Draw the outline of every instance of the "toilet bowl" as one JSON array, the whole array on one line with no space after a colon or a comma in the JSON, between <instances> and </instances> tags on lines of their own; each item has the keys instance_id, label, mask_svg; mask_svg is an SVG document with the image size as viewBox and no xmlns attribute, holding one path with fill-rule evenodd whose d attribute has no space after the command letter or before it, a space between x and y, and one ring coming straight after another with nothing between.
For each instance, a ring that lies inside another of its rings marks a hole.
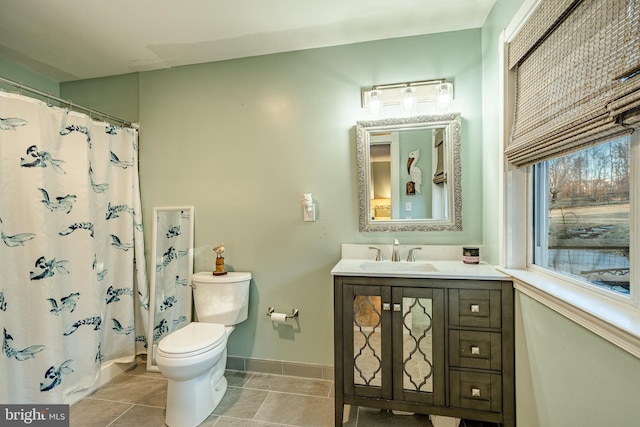
<instances>
[{"instance_id":1,"label":"toilet bowl","mask_svg":"<svg viewBox=\"0 0 640 427\"><path fill-rule=\"evenodd\" d=\"M193 322L179 330L168 335L159 342L156 355L156 361L161 372L169 379L167 391L166 424L172 427L196 426L202 422L215 408L226 392L226 380L224 376L226 361L226 347L229 331L224 325Z\"/></svg>"},{"instance_id":2,"label":"toilet bowl","mask_svg":"<svg viewBox=\"0 0 640 427\"><path fill-rule=\"evenodd\" d=\"M226 348L229 335L234 329L234 325L247 319L250 273L230 273L224 276L214 276L208 272L193 274L194 301L199 321L190 323L184 327L162 338L158 344L155 360L160 371L168 380L166 412L165 423L170 427L195 427L203 421L213 412L224 396L227 388L227 382L224 376L227 356Z\"/></svg>"}]
</instances>

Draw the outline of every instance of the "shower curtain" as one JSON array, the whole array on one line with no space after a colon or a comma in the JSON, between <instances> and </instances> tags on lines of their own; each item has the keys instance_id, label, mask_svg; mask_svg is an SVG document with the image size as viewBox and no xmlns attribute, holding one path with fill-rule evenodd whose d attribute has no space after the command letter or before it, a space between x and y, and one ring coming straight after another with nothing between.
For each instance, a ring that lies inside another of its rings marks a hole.
<instances>
[{"instance_id":1,"label":"shower curtain","mask_svg":"<svg viewBox=\"0 0 640 427\"><path fill-rule=\"evenodd\" d=\"M97 386L101 362L132 362L137 354L146 352L146 329L148 305L137 161L138 130L93 121L90 117L16 94L0 93L0 291L0 327L3 333L0 360L0 403L70 403L78 393L86 393Z\"/></svg>"}]
</instances>

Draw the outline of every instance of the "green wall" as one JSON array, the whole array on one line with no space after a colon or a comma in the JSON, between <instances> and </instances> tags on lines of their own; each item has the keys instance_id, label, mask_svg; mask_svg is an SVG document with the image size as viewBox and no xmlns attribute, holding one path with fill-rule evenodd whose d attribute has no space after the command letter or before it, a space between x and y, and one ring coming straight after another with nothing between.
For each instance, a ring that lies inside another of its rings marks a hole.
<instances>
[{"instance_id":1,"label":"green wall","mask_svg":"<svg viewBox=\"0 0 640 427\"><path fill-rule=\"evenodd\" d=\"M0 57L0 77L2 77L25 85L54 96L59 96L59 83L22 67ZM5 90L9 92L13 92L18 91L12 86L0 83L0 90ZM31 95L25 91L25 95Z\"/></svg>"},{"instance_id":2,"label":"green wall","mask_svg":"<svg viewBox=\"0 0 640 427\"><path fill-rule=\"evenodd\" d=\"M516 295L516 405L519 427L574 427L630 426L638 424L640 393L640 360L636 357L603 339L552 310L519 292Z\"/></svg>"},{"instance_id":3,"label":"green wall","mask_svg":"<svg viewBox=\"0 0 640 427\"><path fill-rule=\"evenodd\" d=\"M0 77L9 79L53 96L71 100L78 104L133 122L138 122L139 90L137 73L111 77L85 80L61 84L21 66L0 58ZM0 83L0 89L12 92L19 91L13 86ZM24 95L42 99L42 97L23 90Z\"/></svg>"},{"instance_id":4,"label":"green wall","mask_svg":"<svg viewBox=\"0 0 640 427\"><path fill-rule=\"evenodd\" d=\"M130 74L120 75L111 77L90 79L61 84L61 91L63 99L70 99L81 105L90 107L96 110L125 120L134 123L139 121L139 73L132 73Z\"/></svg>"},{"instance_id":5,"label":"green wall","mask_svg":"<svg viewBox=\"0 0 640 427\"><path fill-rule=\"evenodd\" d=\"M613 427L638 425L640 413L638 406L640 399L640 359L612 344L523 294L518 292L516 296L516 382L518 427Z\"/></svg>"}]
</instances>

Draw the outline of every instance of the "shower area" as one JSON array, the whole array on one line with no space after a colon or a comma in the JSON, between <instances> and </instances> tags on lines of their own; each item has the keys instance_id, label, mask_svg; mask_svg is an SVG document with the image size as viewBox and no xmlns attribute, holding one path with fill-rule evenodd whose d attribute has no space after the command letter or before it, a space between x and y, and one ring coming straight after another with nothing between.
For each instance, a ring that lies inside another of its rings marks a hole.
<instances>
[{"instance_id":1,"label":"shower area","mask_svg":"<svg viewBox=\"0 0 640 427\"><path fill-rule=\"evenodd\" d=\"M0 357L0 403L71 403L97 388L104 376L101 372L118 363L134 363L137 356L147 352L147 329L149 302L146 274L138 170L138 130L130 124L107 118L108 123L94 120L95 114L84 114L62 105L56 97L56 107L43 95L41 101L20 93L0 92L0 327L2 331L2 353Z\"/></svg>"}]
</instances>

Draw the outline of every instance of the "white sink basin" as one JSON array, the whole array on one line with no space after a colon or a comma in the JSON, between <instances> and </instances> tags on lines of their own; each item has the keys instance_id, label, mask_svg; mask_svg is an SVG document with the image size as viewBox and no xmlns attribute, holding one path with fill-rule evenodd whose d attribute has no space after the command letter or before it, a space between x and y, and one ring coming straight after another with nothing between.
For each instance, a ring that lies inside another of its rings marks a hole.
<instances>
[{"instance_id":1,"label":"white sink basin","mask_svg":"<svg viewBox=\"0 0 640 427\"><path fill-rule=\"evenodd\" d=\"M426 262L411 262L369 261L363 261L358 265L358 269L365 272L437 272L438 270L433 264Z\"/></svg>"}]
</instances>

